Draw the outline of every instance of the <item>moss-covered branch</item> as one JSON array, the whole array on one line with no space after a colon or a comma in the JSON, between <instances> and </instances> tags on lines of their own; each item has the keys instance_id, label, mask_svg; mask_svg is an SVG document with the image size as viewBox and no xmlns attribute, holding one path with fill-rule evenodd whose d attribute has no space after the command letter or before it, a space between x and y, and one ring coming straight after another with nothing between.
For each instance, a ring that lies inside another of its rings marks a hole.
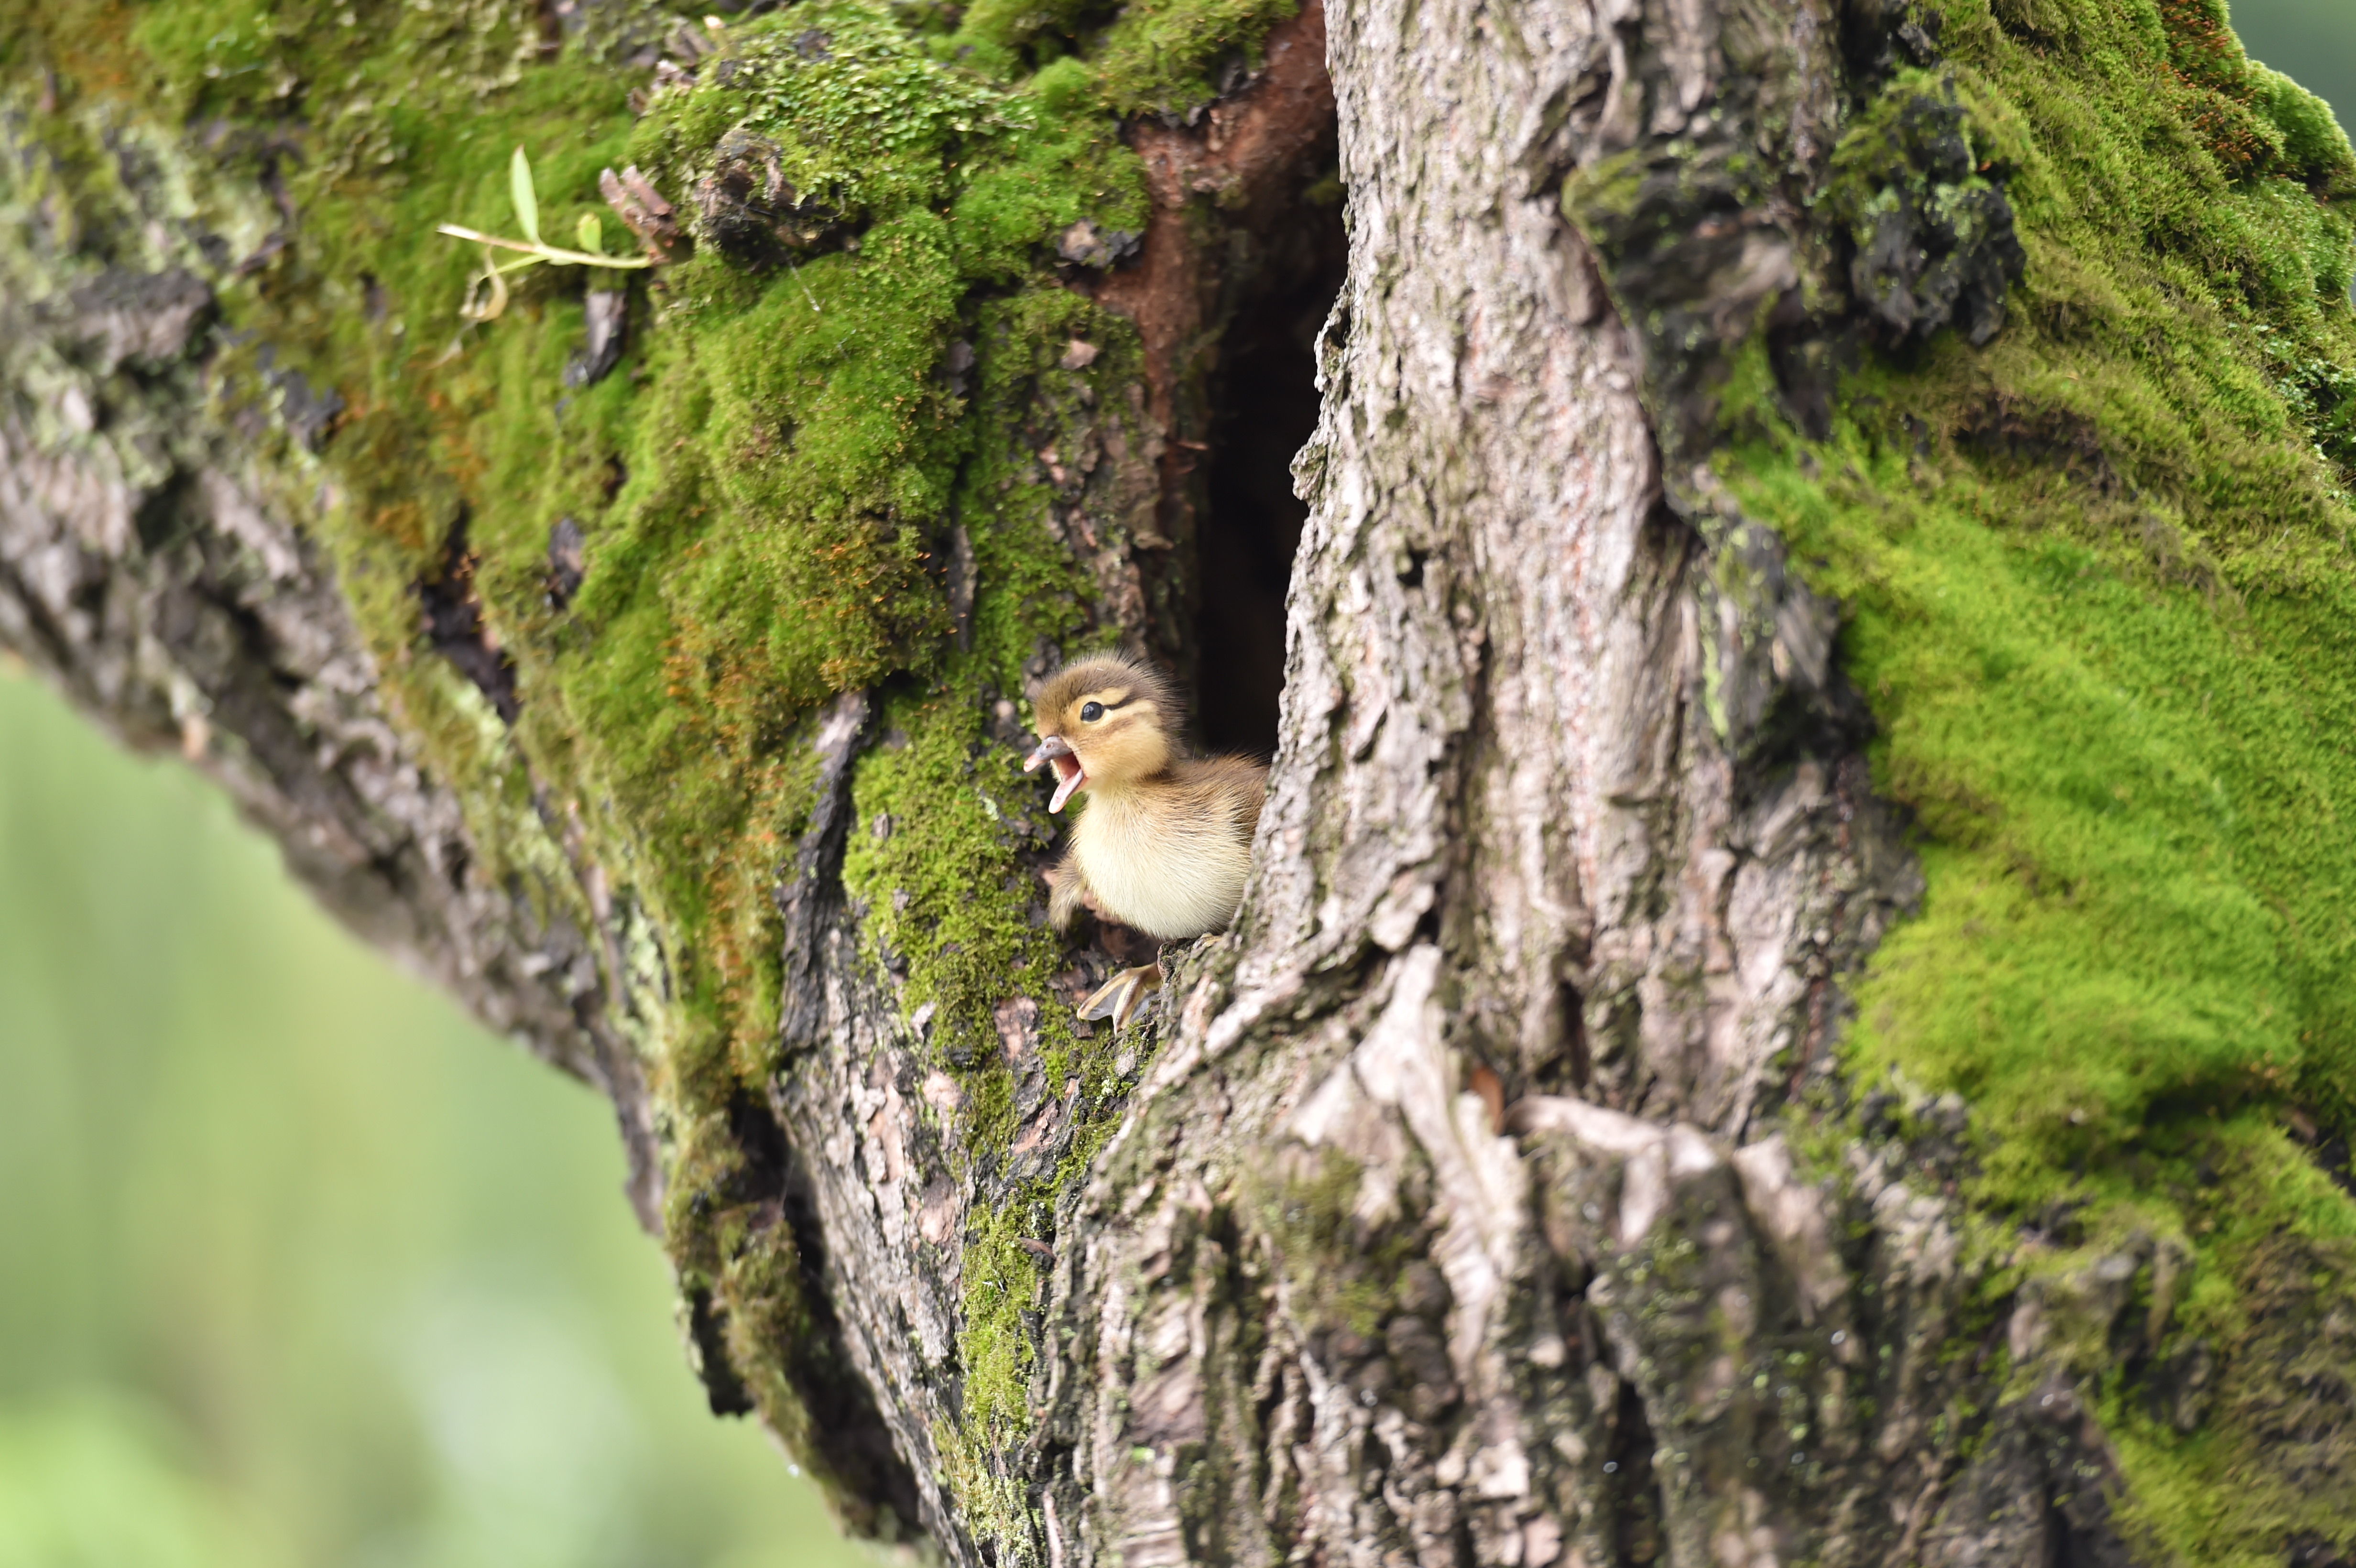
<instances>
[{"instance_id":1,"label":"moss-covered branch","mask_svg":"<svg viewBox=\"0 0 2356 1568\"><path fill-rule=\"evenodd\" d=\"M955 1159L990 1160L1014 1137L1012 1083L995 1016L1025 997L1054 1080L1110 1107L1104 1064L1085 1067L1055 983L1064 961L1036 919L1042 804L1008 761L1012 701L1053 651L1149 635L1149 602L1183 608L1162 522L1165 429L1148 415L1140 328L1089 296L1155 221L1124 116L1194 120L1219 92L1248 85L1280 5L1141 5L1115 13L830 4L714 22L650 5L191 4L18 8L0 17L13 285L36 310L89 276L186 274L208 319L154 357L189 380L156 418L254 445L271 496L341 583L386 718L466 814L466 880L530 904L533 921L589 933L586 1006L622 1034L648 1087L671 1248L688 1299L713 1322L715 1399L748 1395L821 1471L835 1458L801 1406L850 1387L830 1353L753 1125L782 1056L780 870L829 813L857 822L819 856L862 916L863 958L901 977L893 1008L958 1087ZM523 217L510 171L525 156L535 176L527 228L603 251L618 229L599 176L618 167L689 236L628 301L619 364L584 374L582 272L542 267L501 277L506 309L471 308L472 252L442 234L505 231ZM993 1446L1029 1421L1019 1386L1032 1350L1006 1303L1034 1264L984 1204L970 1271L965 1329L972 1439ZM113 439L150 510L191 481L177 452L144 443L114 388L97 387L94 435L39 411L40 347L27 344L12 368L36 446ZM854 1519L896 1502L888 1450L836 1480ZM249 743L201 690L182 698L192 753ZM853 737L829 731L837 694L874 693L872 720ZM1219 221L1172 215L1199 244Z\"/></svg>"}]
</instances>

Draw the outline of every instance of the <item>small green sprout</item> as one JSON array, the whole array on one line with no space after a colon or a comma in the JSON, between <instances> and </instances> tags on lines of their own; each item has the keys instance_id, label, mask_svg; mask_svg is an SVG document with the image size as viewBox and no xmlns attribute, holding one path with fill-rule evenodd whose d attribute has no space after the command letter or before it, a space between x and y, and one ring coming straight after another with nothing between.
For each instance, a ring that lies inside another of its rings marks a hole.
<instances>
[{"instance_id":1,"label":"small green sprout","mask_svg":"<svg viewBox=\"0 0 2356 1568\"><path fill-rule=\"evenodd\" d=\"M650 268L653 260L645 256L616 256L605 251L601 221L594 213L582 215L576 232L580 249L572 250L548 245L541 237L536 187L529 160L519 144L509 160L510 197L522 240L517 240L484 233L457 224L438 225L438 233L477 243L483 250L483 270L470 280L459 314L469 322L488 322L504 313L509 298L506 276L541 263L630 270ZM495 249L523 252L520 259L503 262L498 261Z\"/></svg>"}]
</instances>

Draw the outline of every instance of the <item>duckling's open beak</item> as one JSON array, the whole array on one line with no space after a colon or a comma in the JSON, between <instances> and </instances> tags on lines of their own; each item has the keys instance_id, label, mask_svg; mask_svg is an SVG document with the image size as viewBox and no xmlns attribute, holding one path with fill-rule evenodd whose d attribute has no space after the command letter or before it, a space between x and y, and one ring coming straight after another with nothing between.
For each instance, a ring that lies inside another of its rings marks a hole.
<instances>
[{"instance_id":1,"label":"duckling's open beak","mask_svg":"<svg viewBox=\"0 0 2356 1568\"><path fill-rule=\"evenodd\" d=\"M1050 804L1050 814L1059 812L1071 795L1087 782L1085 770L1068 744L1060 736L1043 737L1023 764L1025 773L1034 770L1043 763L1053 763L1059 783Z\"/></svg>"}]
</instances>

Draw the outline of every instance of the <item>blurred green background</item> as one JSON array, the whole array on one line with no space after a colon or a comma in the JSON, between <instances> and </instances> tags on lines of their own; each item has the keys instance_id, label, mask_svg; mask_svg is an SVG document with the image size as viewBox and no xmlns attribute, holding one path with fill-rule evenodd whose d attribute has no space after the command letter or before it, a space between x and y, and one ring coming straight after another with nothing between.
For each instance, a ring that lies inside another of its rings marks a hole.
<instances>
[{"instance_id":1,"label":"blurred green background","mask_svg":"<svg viewBox=\"0 0 2356 1568\"><path fill-rule=\"evenodd\" d=\"M2331 103L2344 126L2356 125L2356 0L2229 0L2234 27L2252 56L2288 75Z\"/></svg>"},{"instance_id":2,"label":"blurred green background","mask_svg":"<svg viewBox=\"0 0 2356 1568\"><path fill-rule=\"evenodd\" d=\"M862 1561L753 1426L712 1419L678 1349L664 1266L621 1197L622 1158L606 1109L591 1093L472 1026L447 1002L357 946L285 882L273 851L185 768L117 753L29 678L0 669L0 1568L847 1568ZM2238 0L2233 18L2251 50L2347 110L2356 102L2356 0Z\"/></svg>"},{"instance_id":3,"label":"blurred green background","mask_svg":"<svg viewBox=\"0 0 2356 1568\"><path fill-rule=\"evenodd\" d=\"M594 1094L474 1026L450 1003L349 940L283 877L275 853L184 766L122 755L27 677L0 673L0 1568L846 1568L873 1560L841 1541L809 1484L792 1476L755 1426L712 1419L678 1348L665 1266L622 1197L623 1163L609 1112Z\"/></svg>"}]
</instances>

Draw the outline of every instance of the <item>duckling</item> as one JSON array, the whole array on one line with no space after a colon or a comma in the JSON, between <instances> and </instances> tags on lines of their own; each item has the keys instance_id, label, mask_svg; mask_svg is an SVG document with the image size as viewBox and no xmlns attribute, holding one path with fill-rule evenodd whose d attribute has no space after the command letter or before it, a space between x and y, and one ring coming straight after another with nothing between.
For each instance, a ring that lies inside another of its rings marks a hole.
<instances>
[{"instance_id":1,"label":"duckling","mask_svg":"<svg viewBox=\"0 0 2356 1568\"><path fill-rule=\"evenodd\" d=\"M1058 931L1068 931L1089 898L1109 917L1162 941L1184 940L1227 927L1237 912L1249 868L1251 845L1265 795L1266 765L1244 756L1186 758L1176 741L1183 714L1173 688L1158 671L1130 658L1108 655L1069 665L1044 684L1034 703L1038 744L1023 763L1025 773L1051 763L1058 779L1049 810L1058 813L1076 793L1087 791L1089 805L1074 827L1050 900L1050 917ZM1158 963L1124 970L1087 999L1078 1016L1124 1025L1163 978Z\"/></svg>"}]
</instances>

